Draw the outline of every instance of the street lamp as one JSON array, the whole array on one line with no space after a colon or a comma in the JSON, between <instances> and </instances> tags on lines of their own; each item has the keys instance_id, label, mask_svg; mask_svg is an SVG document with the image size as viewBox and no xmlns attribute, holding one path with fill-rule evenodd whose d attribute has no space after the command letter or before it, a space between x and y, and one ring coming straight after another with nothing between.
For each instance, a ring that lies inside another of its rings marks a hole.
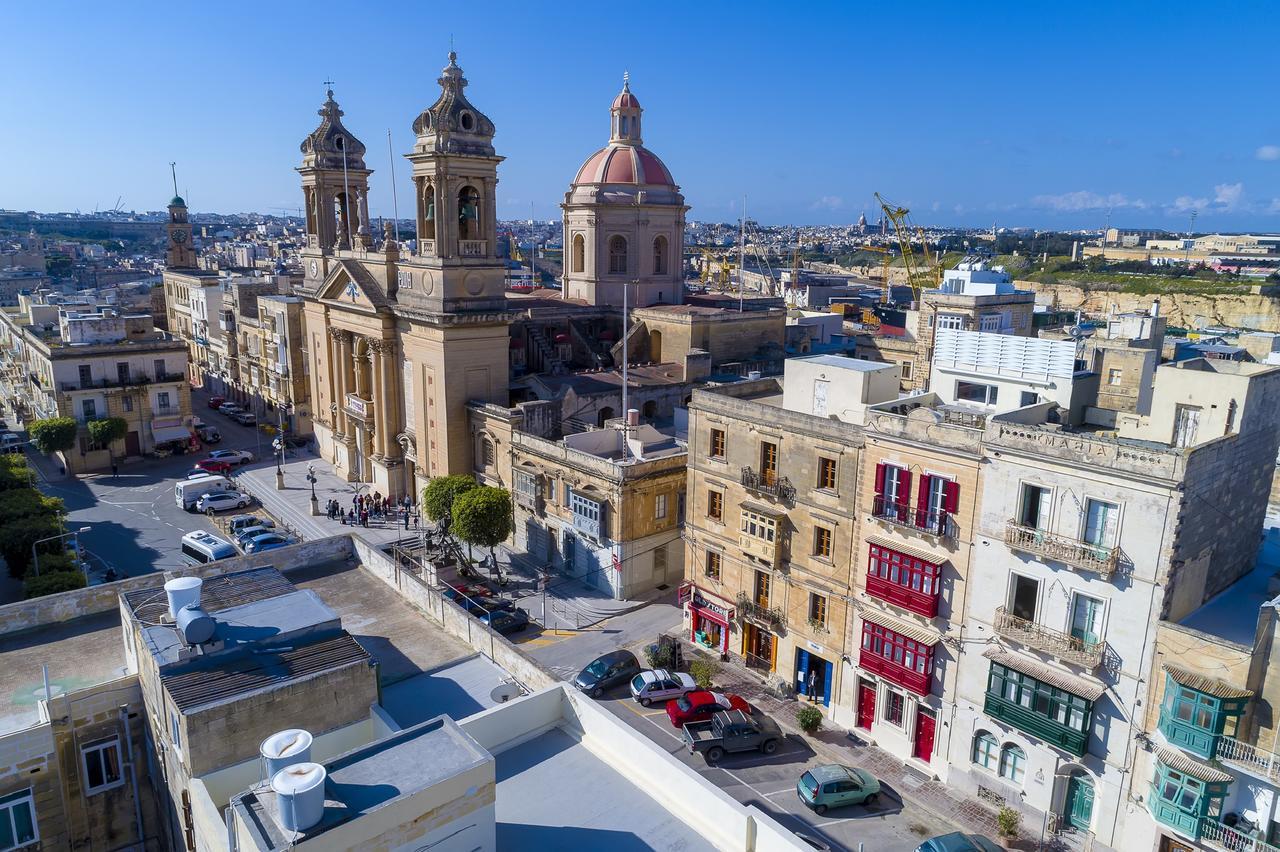
<instances>
[{"instance_id":1,"label":"street lamp","mask_svg":"<svg viewBox=\"0 0 1280 852\"><path fill-rule=\"evenodd\" d=\"M284 419L285 409L293 407L291 402L284 402L277 406L278 423L277 435L273 442L273 447L276 453L277 460L276 473L276 490L284 490L284 476L282 467L285 447L284 433Z\"/></svg>"},{"instance_id":2,"label":"street lamp","mask_svg":"<svg viewBox=\"0 0 1280 852\"><path fill-rule=\"evenodd\" d=\"M317 480L315 473L314 464L309 463L307 469L307 474L306 478L311 487L311 511L313 516L320 515L317 495L315 492L315 485Z\"/></svg>"},{"instance_id":3,"label":"street lamp","mask_svg":"<svg viewBox=\"0 0 1280 852\"><path fill-rule=\"evenodd\" d=\"M38 554L37 545L44 542L61 539L70 536L78 536L78 534L90 531L90 526L84 526L77 530L65 532L57 535L44 538L38 540L32 544L32 552L34 567L34 575L39 576ZM78 556L79 552L78 541L77 539L76 551Z\"/></svg>"}]
</instances>

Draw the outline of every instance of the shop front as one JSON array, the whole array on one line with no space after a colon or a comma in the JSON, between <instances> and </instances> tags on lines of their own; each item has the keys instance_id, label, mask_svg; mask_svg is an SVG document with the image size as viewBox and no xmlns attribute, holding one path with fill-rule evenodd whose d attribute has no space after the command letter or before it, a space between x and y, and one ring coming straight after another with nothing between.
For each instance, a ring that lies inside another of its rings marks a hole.
<instances>
[{"instance_id":1,"label":"shop front","mask_svg":"<svg viewBox=\"0 0 1280 852\"><path fill-rule=\"evenodd\" d=\"M690 641L723 655L728 652L728 644L731 624L735 614L734 606L728 602L694 586L686 585L681 588L682 602L687 601L691 624Z\"/></svg>"}]
</instances>

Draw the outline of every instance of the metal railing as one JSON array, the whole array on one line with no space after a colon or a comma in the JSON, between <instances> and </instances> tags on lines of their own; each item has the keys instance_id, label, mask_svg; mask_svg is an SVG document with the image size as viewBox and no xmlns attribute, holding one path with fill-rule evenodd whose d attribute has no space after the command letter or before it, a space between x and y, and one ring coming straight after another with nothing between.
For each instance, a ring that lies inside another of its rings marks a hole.
<instances>
[{"instance_id":1,"label":"metal railing","mask_svg":"<svg viewBox=\"0 0 1280 852\"><path fill-rule=\"evenodd\" d=\"M871 513L876 519L919 532L944 538L954 539L956 535L956 526L950 513L944 510L935 510L912 506L907 503L891 501L886 495L876 495L873 501Z\"/></svg>"},{"instance_id":2,"label":"metal railing","mask_svg":"<svg viewBox=\"0 0 1280 852\"><path fill-rule=\"evenodd\" d=\"M1218 739L1215 756L1218 760L1238 766L1252 773L1276 781L1280 781L1280 755L1270 752L1263 752L1253 746L1230 737L1223 736Z\"/></svg>"},{"instance_id":3,"label":"metal railing","mask_svg":"<svg viewBox=\"0 0 1280 852\"><path fill-rule=\"evenodd\" d=\"M1204 845L1222 852L1280 852L1278 847L1233 828L1212 817L1204 817L1200 824L1200 839Z\"/></svg>"},{"instance_id":4,"label":"metal railing","mask_svg":"<svg viewBox=\"0 0 1280 852\"><path fill-rule=\"evenodd\" d=\"M777 497L782 500L789 502L794 498L795 490L787 477L779 476L775 473L764 473L756 472L752 467L742 467L740 475L740 481L743 486L753 492Z\"/></svg>"},{"instance_id":5,"label":"metal railing","mask_svg":"<svg viewBox=\"0 0 1280 852\"><path fill-rule=\"evenodd\" d=\"M999 635L1089 669L1097 668L1103 660L1104 644L1100 642L1091 642L1014 615L1003 606L996 609L995 630Z\"/></svg>"},{"instance_id":6,"label":"metal railing","mask_svg":"<svg viewBox=\"0 0 1280 852\"><path fill-rule=\"evenodd\" d=\"M785 615L781 609L760 604L745 593L740 591L736 598L736 608L740 617L764 624L771 628L779 628L785 624Z\"/></svg>"},{"instance_id":7,"label":"metal railing","mask_svg":"<svg viewBox=\"0 0 1280 852\"><path fill-rule=\"evenodd\" d=\"M1092 544L1073 537L1021 525L1013 519L1006 524L1005 543L1011 548L1058 561L1072 567L1100 574L1108 577L1117 571L1119 558L1118 548Z\"/></svg>"}]
</instances>

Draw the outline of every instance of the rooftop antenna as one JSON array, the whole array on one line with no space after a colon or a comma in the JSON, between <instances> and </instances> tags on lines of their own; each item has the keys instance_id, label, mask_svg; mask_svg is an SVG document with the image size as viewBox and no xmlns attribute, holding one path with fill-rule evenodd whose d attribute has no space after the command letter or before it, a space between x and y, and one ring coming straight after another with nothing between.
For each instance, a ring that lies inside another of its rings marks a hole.
<instances>
[{"instance_id":1,"label":"rooftop antenna","mask_svg":"<svg viewBox=\"0 0 1280 852\"><path fill-rule=\"evenodd\" d=\"M1186 248L1184 256L1184 263L1189 264L1189 257L1194 237L1194 224L1199 211L1193 209L1190 214L1190 220L1186 243Z\"/></svg>"}]
</instances>

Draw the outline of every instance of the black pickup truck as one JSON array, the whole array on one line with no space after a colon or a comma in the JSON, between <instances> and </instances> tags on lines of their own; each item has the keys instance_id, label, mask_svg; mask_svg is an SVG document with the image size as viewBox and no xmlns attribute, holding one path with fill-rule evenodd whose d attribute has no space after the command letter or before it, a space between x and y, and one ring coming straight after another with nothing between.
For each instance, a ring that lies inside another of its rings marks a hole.
<instances>
[{"instance_id":1,"label":"black pickup truck","mask_svg":"<svg viewBox=\"0 0 1280 852\"><path fill-rule=\"evenodd\" d=\"M707 763L716 763L727 753L757 750L767 755L775 753L784 735L777 724L759 713L748 714L740 710L716 712L710 721L689 723L683 726L683 739L691 752L702 752Z\"/></svg>"}]
</instances>

